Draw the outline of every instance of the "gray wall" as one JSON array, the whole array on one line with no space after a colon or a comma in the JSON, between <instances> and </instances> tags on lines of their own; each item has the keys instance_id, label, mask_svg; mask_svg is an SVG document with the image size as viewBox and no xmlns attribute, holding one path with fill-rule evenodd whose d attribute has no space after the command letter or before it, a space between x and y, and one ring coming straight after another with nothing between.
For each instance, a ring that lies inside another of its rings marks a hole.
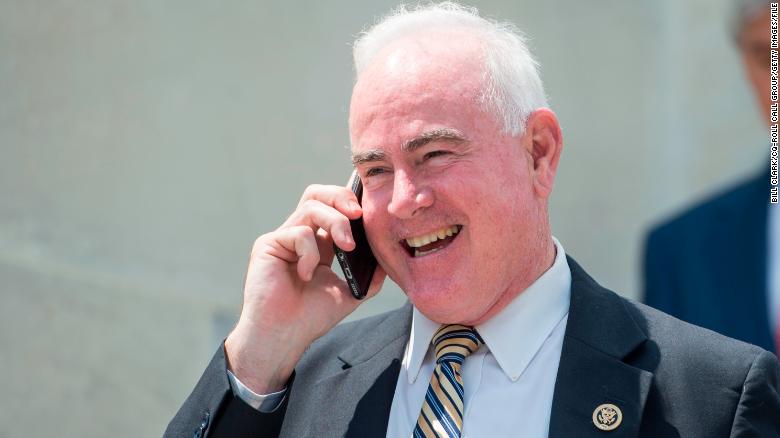
<instances>
[{"instance_id":1,"label":"gray wall","mask_svg":"<svg viewBox=\"0 0 780 438\"><path fill-rule=\"evenodd\" d=\"M311 182L343 183L349 171L346 118L352 79L350 44L353 35L396 3L388 1L271 2L267 1L145 0L56 1L0 0L0 351L0 436L159 436L238 314L248 252L255 237L276 227L293 208L302 189ZM641 235L649 225L728 182L758 169L766 160L767 137L725 32L724 0L604 0L502 1L478 1L477 5L487 15L515 21L530 34L553 107L564 127L565 150L551 207L554 232L568 250L604 284L630 297L638 297ZM383 311L403 301L399 290L391 286L358 310L358 316Z\"/></svg>"}]
</instances>

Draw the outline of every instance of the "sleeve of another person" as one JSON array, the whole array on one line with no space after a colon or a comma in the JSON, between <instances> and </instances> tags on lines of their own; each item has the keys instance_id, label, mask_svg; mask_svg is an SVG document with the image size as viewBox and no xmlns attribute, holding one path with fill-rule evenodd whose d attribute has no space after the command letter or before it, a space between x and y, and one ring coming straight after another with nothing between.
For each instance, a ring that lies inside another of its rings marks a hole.
<instances>
[{"instance_id":1,"label":"sleeve of another person","mask_svg":"<svg viewBox=\"0 0 780 438\"><path fill-rule=\"evenodd\" d=\"M661 311L679 317L680 309L676 308L674 277L675 270L673 266L674 242L666 228L662 228L651 231L645 242L643 263L644 303Z\"/></svg>"}]
</instances>

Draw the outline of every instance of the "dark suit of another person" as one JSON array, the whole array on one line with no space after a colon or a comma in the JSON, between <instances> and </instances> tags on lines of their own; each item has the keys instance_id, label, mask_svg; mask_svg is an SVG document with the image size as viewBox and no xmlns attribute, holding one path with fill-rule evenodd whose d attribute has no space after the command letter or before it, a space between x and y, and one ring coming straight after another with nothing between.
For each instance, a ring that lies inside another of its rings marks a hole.
<instances>
[{"instance_id":1,"label":"dark suit of another person","mask_svg":"<svg viewBox=\"0 0 780 438\"><path fill-rule=\"evenodd\" d=\"M598 285L574 260L568 259L572 280L569 314L554 391L549 436L557 438L618 437L642 437L653 438L780 437L780 365L772 354L755 347L682 322L651 308L626 299ZM397 310L337 327L312 345L296 368L286 401L273 413L259 413L234 396L227 378L224 350L220 347L195 389L168 426L165 437L384 437L405 346L410 333L412 309L410 303ZM622 424L608 433L595 428L592 418L595 407L608 402L622 409Z\"/></svg>"},{"instance_id":2,"label":"dark suit of another person","mask_svg":"<svg viewBox=\"0 0 780 438\"><path fill-rule=\"evenodd\" d=\"M768 317L768 240L767 223L769 192L769 169L760 175L707 200L651 231L646 242L644 261L645 303L686 321L759 346L770 351L777 351Z\"/></svg>"}]
</instances>

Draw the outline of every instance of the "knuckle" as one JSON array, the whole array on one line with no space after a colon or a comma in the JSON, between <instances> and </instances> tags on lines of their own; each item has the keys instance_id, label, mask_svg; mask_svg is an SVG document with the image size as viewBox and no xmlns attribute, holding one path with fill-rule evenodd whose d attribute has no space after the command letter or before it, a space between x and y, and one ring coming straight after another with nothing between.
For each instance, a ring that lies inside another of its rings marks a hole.
<instances>
[{"instance_id":1,"label":"knuckle","mask_svg":"<svg viewBox=\"0 0 780 438\"><path fill-rule=\"evenodd\" d=\"M309 184L305 189L303 193L303 199L309 199L315 196L318 192L322 190L322 185L318 184Z\"/></svg>"},{"instance_id":2,"label":"knuckle","mask_svg":"<svg viewBox=\"0 0 780 438\"><path fill-rule=\"evenodd\" d=\"M318 256L318 251L316 247L316 236L314 230L309 227L302 227L296 231L296 252L303 258L310 258L314 256Z\"/></svg>"},{"instance_id":3,"label":"knuckle","mask_svg":"<svg viewBox=\"0 0 780 438\"><path fill-rule=\"evenodd\" d=\"M301 231L304 237L308 239L313 239L315 238L315 234L314 230L310 227L306 226L303 226Z\"/></svg>"},{"instance_id":4,"label":"knuckle","mask_svg":"<svg viewBox=\"0 0 780 438\"><path fill-rule=\"evenodd\" d=\"M303 202L302 207L303 210L308 213L311 213L318 210L320 207L320 202L313 199L308 199Z\"/></svg>"},{"instance_id":5,"label":"knuckle","mask_svg":"<svg viewBox=\"0 0 780 438\"><path fill-rule=\"evenodd\" d=\"M258 237L254 242L251 249L250 258L256 255L263 250L262 249L266 247L269 237L271 233L267 233Z\"/></svg>"},{"instance_id":6,"label":"knuckle","mask_svg":"<svg viewBox=\"0 0 780 438\"><path fill-rule=\"evenodd\" d=\"M296 237L301 240L306 240L314 238L314 232L311 227L301 225L293 228L293 232Z\"/></svg>"},{"instance_id":7,"label":"knuckle","mask_svg":"<svg viewBox=\"0 0 780 438\"><path fill-rule=\"evenodd\" d=\"M337 200L348 200L355 197L354 193L348 188L344 187L337 187L336 190L336 196Z\"/></svg>"},{"instance_id":8,"label":"knuckle","mask_svg":"<svg viewBox=\"0 0 780 438\"><path fill-rule=\"evenodd\" d=\"M268 240L269 236L273 233L266 233L260 236L254 241L253 248L261 247L261 246L265 245Z\"/></svg>"}]
</instances>

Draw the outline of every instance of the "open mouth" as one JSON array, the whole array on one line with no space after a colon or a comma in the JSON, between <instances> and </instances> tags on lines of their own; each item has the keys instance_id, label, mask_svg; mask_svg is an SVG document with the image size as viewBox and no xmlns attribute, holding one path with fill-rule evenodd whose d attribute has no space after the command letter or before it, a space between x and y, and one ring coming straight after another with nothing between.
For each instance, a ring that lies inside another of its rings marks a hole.
<instances>
[{"instance_id":1,"label":"open mouth","mask_svg":"<svg viewBox=\"0 0 780 438\"><path fill-rule=\"evenodd\" d=\"M462 228L462 225L455 224L424 235L416 236L404 239L399 242L411 257L421 257L443 249L453 242Z\"/></svg>"}]
</instances>

